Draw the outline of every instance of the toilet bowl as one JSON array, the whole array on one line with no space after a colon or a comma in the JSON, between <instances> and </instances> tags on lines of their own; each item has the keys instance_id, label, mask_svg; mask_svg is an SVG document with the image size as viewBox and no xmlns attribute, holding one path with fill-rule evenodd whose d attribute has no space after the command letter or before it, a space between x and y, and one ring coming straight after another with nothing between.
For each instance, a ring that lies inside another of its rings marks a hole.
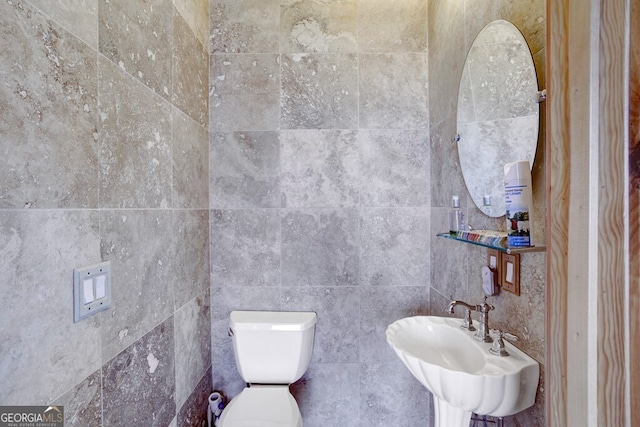
<instances>
[{"instance_id":1,"label":"toilet bowl","mask_svg":"<svg viewBox=\"0 0 640 427\"><path fill-rule=\"evenodd\" d=\"M312 312L278 312L234 311L230 315L229 332L232 338L237 370L247 385L244 390L230 401L223 411L219 423L219 427L303 427L302 418L297 404L289 389L289 385L301 378L308 368L312 353L316 319L316 314Z\"/></svg>"},{"instance_id":2,"label":"toilet bowl","mask_svg":"<svg viewBox=\"0 0 640 427\"><path fill-rule=\"evenodd\" d=\"M302 427L302 418L296 401L289 391L288 386L271 386L267 385L247 387L228 404L221 416L220 425L226 427Z\"/></svg>"}]
</instances>

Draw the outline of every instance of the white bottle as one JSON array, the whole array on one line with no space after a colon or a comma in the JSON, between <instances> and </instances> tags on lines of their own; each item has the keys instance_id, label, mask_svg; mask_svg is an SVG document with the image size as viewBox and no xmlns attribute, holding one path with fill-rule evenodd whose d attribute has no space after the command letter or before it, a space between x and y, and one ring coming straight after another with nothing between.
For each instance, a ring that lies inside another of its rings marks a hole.
<instances>
[{"instance_id":1,"label":"white bottle","mask_svg":"<svg viewBox=\"0 0 640 427\"><path fill-rule=\"evenodd\" d=\"M523 247L534 246L532 238L532 233L533 225L531 219L533 208L532 185L530 164L527 160L510 163L504 166L504 179L507 237L507 245L510 247Z\"/></svg>"}]
</instances>

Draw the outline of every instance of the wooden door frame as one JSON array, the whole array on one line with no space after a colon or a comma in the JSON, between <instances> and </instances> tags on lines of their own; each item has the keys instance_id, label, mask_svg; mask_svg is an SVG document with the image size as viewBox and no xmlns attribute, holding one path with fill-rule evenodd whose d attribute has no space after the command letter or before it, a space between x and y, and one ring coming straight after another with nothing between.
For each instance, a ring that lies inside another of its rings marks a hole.
<instances>
[{"instance_id":1,"label":"wooden door frame","mask_svg":"<svg viewBox=\"0 0 640 427\"><path fill-rule=\"evenodd\" d=\"M627 90L629 78L627 62L630 0L547 0L547 194L548 198L546 324L546 372L545 376L547 419L548 427L581 426L630 426L628 342L628 311L629 297L627 237L628 233L628 170L626 158L628 148L627 119L628 115Z\"/></svg>"}]
</instances>

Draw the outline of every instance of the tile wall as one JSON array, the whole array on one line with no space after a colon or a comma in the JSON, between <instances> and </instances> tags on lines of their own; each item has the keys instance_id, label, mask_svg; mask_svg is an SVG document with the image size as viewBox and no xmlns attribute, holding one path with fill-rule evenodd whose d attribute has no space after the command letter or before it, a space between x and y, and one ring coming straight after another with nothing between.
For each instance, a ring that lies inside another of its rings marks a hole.
<instances>
[{"instance_id":1,"label":"tile wall","mask_svg":"<svg viewBox=\"0 0 640 427\"><path fill-rule=\"evenodd\" d=\"M428 393L408 372L384 340L386 325L402 317L428 313L430 265L430 182L427 11L427 1L345 0L338 1L214 0L211 4L210 120L211 130L210 161L212 358L214 386L232 397L245 386L236 371L231 342L227 334L229 311L239 309L282 310L313 310L319 314L312 363L303 379L292 387L307 426L425 426L431 410Z\"/></svg>"},{"instance_id":2,"label":"tile wall","mask_svg":"<svg viewBox=\"0 0 640 427\"><path fill-rule=\"evenodd\" d=\"M466 195L455 152L448 143L454 133L457 86L467 49L482 26L498 16L516 23L530 44L544 88L544 3L540 0L477 5L474 1L294 0L129 1L121 0L4 0L0 3L1 151L0 186L0 368L0 404L63 404L75 425L127 425L145 414L152 425L195 425L203 421L200 406L213 385L232 397L242 389L226 328L231 309L315 310L319 317L313 360L304 378L292 387L308 426L425 426L432 417L429 395L396 358L384 340L384 329L394 319L438 310L449 298L479 299L479 271L485 252L432 238L443 226L447 203L453 192ZM496 297L495 325L521 336L524 349L543 362L545 255L523 256L523 295ZM71 270L106 259L114 269L114 308L77 324L72 323ZM534 174L539 221L544 220L544 142L540 141ZM511 420L521 426L543 425L542 390L537 407ZM469 219L496 228L501 224L486 220L462 197Z\"/></svg>"},{"instance_id":3,"label":"tile wall","mask_svg":"<svg viewBox=\"0 0 640 427\"><path fill-rule=\"evenodd\" d=\"M93 426L170 425L200 425L211 386L208 187L208 2L103 0L1 0L0 11L0 245L0 405L64 404L67 425ZM113 307L79 323L73 323L72 268L110 260L113 274Z\"/></svg>"},{"instance_id":4,"label":"tile wall","mask_svg":"<svg viewBox=\"0 0 640 427\"><path fill-rule=\"evenodd\" d=\"M452 194L460 194L462 206L470 224L475 228L504 229L504 217L491 219L476 208L466 189L460 168L457 150L452 140L456 132L457 92L466 54L478 33L486 24L496 19L505 19L513 23L523 34L533 55L540 90L545 88L545 0L475 2L471 0L457 1L443 0L429 0L429 61L430 105L440 106L430 110L431 141L431 236L446 229L448 208ZM490 314L490 326L515 334L521 339L516 344L539 362L543 374L545 349L545 305L546 253L521 254L521 295L517 296L504 292L490 300L496 308ZM431 311L438 314L451 299L459 299L473 303L480 302L482 297L480 268L487 263L485 249L433 237L430 242L431 264L430 289ZM535 242L543 245L545 241L545 157L544 124L545 104L541 104L541 120L539 137L533 171ZM537 427L544 425L544 384L540 382L536 405L523 413L504 419L510 425Z\"/></svg>"},{"instance_id":5,"label":"tile wall","mask_svg":"<svg viewBox=\"0 0 640 427\"><path fill-rule=\"evenodd\" d=\"M544 1L477 3L472 1L414 0L399 2L363 0L325 2L307 1L214 0L211 7L210 188L211 218L212 354L214 386L233 396L244 386L235 369L231 344L226 332L229 312L234 309L313 310L320 315L312 363L305 377L293 387L307 425L387 426L423 426L433 422L429 396L397 360L383 338L387 324L406 315L438 313L450 298L480 299L480 271L486 252L431 238L442 229L450 194L459 193L472 223L498 229L503 223L487 219L470 207L454 147L448 144L455 133L457 89L466 53L476 33L494 18L508 19L522 30L534 53L541 89L544 85ZM543 363L545 254L523 256L521 297L503 295L495 299L494 325L520 335L522 347ZM540 242L544 241L544 140L540 140L534 174L535 200ZM520 426L544 425L542 384L536 407L509 420Z\"/></svg>"}]
</instances>

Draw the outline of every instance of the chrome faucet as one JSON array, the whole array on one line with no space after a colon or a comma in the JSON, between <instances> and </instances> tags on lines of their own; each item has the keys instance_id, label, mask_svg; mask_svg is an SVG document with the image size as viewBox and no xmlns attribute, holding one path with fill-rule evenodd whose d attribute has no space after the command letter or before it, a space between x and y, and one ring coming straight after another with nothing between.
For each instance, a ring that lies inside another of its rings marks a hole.
<instances>
[{"instance_id":1,"label":"chrome faucet","mask_svg":"<svg viewBox=\"0 0 640 427\"><path fill-rule=\"evenodd\" d=\"M477 340L488 343L493 342L493 338L489 335L488 315L490 311L496 308L486 302L487 298L485 295L482 304L472 305L462 301L454 300L450 302L446 310L453 315L454 309L457 305L461 305L470 311L476 311L480 313L480 322L479 327L476 333L473 337Z\"/></svg>"}]
</instances>

